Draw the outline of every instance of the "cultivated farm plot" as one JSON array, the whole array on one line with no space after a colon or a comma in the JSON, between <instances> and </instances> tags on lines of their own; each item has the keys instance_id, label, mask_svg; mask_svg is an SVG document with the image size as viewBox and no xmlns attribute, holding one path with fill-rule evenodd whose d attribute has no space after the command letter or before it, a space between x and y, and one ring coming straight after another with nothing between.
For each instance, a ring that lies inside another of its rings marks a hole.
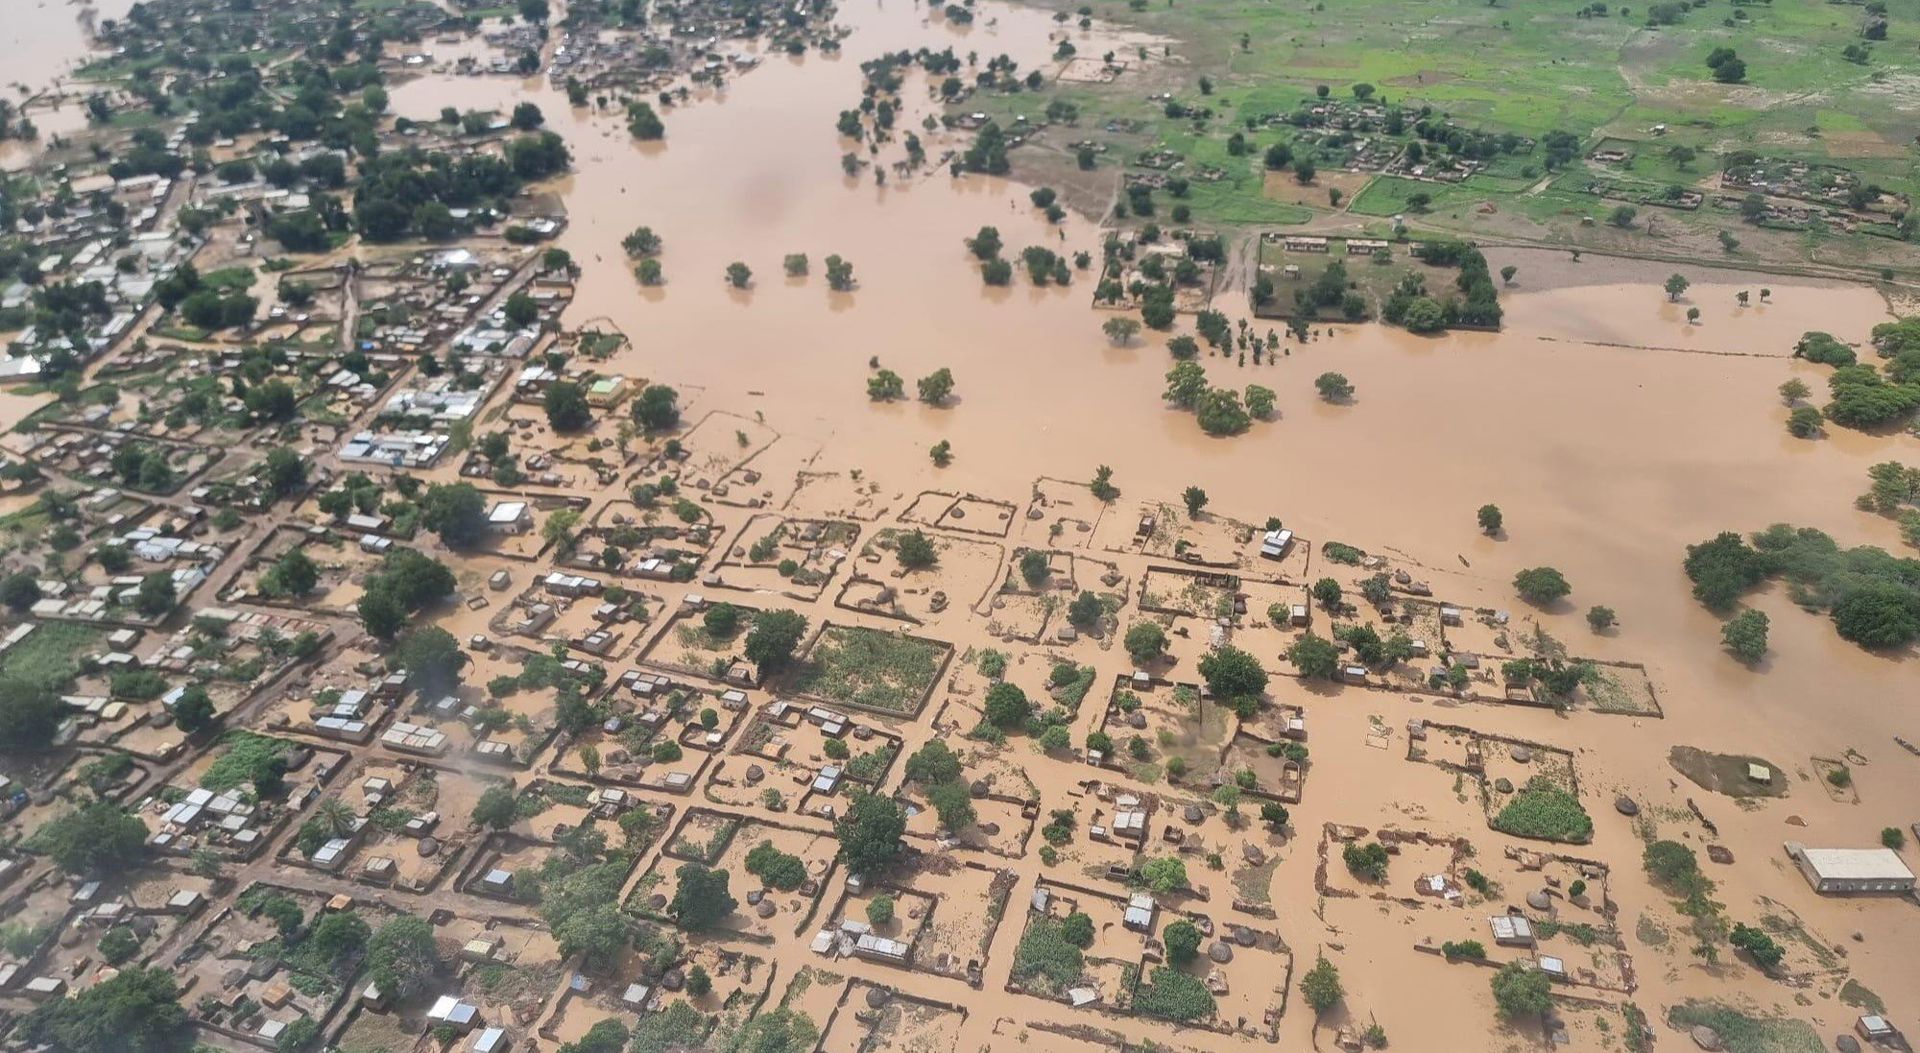
<instances>
[{"instance_id":1,"label":"cultivated farm plot","mask_svg":"<svg viewBox=\"0 0 1920 1053\"><path fill-rule=\"evenodd\" d=\"M1590 662L1591 674L1582 682L1576 698L1583 698L1592 710L1603 713L1659 717L1662 712L1653 683L1645 667L1636 663Z\"/></svg>"},{"instance_id":2,"label":"cultivated farm plot","mask_svg":"<svg viewBox=\"0 0 1920 1053\"><path fill-rule=\"evenodd\" d=\"M1209 620L1219 617L1230 617L1235 609L1235 591L1215 576L1153 567L1148 569L1143 580L1140 605L1144 610L1163 611Z\"/></svg>"},{"instance_id":3,"label":"cultivated farm plot","mask_svg":"<svg viewBox=\"0 0 1920 1053\"><path fill-rule=\"evenodd\" d=\"M834 703L874 711L891 716L912 717L920 711L952 652L951 644L861 627L830 624L824 626L809 652L792 676L791 685L796 692Z\"/></svg>"}]
</instances>

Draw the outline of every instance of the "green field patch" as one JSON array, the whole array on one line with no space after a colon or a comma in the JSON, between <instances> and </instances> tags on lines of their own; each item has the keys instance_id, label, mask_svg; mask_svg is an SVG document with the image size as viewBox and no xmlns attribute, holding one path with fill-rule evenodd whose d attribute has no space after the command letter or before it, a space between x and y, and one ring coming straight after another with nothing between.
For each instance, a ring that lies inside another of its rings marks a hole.
<instances>
[{"instance_id":1,"label":"green field patch","mask_svg":"<svg viewBox=\"0 0 1920 1053\"><path fill-rule=\"evenodd\" d=\"M892 713L907 714L918 712L945 663L950 647L936 642L870 628L830 625L824 628L805 661L798 667L793 680L794 690L830 701Z\"/></svg>"},{"instance_id":2,"label":"green field patch","mask_svg":"<svg viewBox=\"0 0 1920 1053\"><path fill-rule=\"evenodd\" d=\"M54 622L41 624L31 634L8 650L0 660L0 674L9 679L18 679L53 690L65 690L78 674L80 657L97 649L104 638L104 632L92 627L73 623Z\"/></svg>"}]
</instances>

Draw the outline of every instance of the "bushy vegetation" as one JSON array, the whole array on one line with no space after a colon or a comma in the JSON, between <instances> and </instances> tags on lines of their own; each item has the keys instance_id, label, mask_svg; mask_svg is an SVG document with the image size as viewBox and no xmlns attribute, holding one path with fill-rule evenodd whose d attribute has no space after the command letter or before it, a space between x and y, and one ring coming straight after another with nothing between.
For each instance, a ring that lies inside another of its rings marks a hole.
<instances>
[{"instance_id":1,"label":"bushy vegetation","mask_svg":"<svg viewBox=\"0 0 1920 1053\"><path fill-rule=\"evenodd\" d=\"M1043 916L1031 918L1016 950L1011 976L1014 980L1049 994L1062 990L1080 977L1084 964L1082 949L1069 939L1067 927L1063 921Z\"/></svg>"},{"instance_id":2,"label":"bushy vegetation","mask_svg":"<svg viewBox=\"0 0 1920 1053\"><path fill-rule=\"evenodd\" d=\"M806 880L807 875L804 861L794 855L780 851L769 841L763 841L748 853L745 863L748 872L760 878L768 887L790 892L800 887Z\"/></svg>"},{"instance_id":3,"label":"bushy vegetation","mask_svg":"<svg viewBox=\"0 0 1920 1053\"><path fill-rule=\"evenodd\" d=\"M1215 1000L1202 982L1168 965L1153 969L1150 982L1140 984L1135 991L1133 1007L1142 1013L1174 1021L1189 1021L1210 1018L1216 1010Z\"/></svg>"},{"instance_id":4,"label":"bushy vegetation","mask_svg":"<svg viewBox=\"0 0 1920 1053\"><path fill-rule=\"evenodd\" d=\"M1749 590L1771 577L1786 578L1792 600L1805 608L1828 613L1842 638L1873 649L1901 647L1920 637L1920 559L1895 557L1872 545L1843 549L1829 536L1816 529L1777 524L1752 536L1751 543L1730 531L1688 548L1684 568L1694 584L1694 596L1712 609L1724 610Z\"/></svg>"},{"instance_id":5,"label":"bushy vegetation","mask_svg":"<svg viewBox=\"0 0 1920 1053\"><path fill-rule=\"evenodd\" d=\"M1349 842L1343 847L1342 858L1347 868L1354 876L1370 882L1379 882L1384 880L1387 874L1390 856L1384 845L1377 842Z\"/></svg>"},{"instance_id":6,"label":"bushy vegetation","mask_svg":"<svg viewBox=\"0 0 1920 1053\"><path fill-rule=\"evenodd\" d=\"M1535 776L1495 815L1491 825L1496 829L1517 836L1584 844L1592 838L1593 823L1575 795L1543 776Z\"/></svg>"}]
</instances>

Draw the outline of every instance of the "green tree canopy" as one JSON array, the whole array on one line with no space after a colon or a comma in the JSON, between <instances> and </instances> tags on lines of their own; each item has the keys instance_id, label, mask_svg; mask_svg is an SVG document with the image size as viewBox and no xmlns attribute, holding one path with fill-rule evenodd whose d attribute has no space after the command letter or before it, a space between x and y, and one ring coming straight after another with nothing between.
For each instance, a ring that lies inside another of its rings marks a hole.
<instances>
[{"instance_id":1,"label":"green tree canopy","mask_svg":"<svg viewBox=\"0 0 1920 1053\"><path fill-rule=\"evenodd\" d=\"M45 1044L62 1053L161 1053L188 1048L187 1013L178 1000L178 989L173 976L166 969L127 969L77 994L58 998L35 1009L22 1020L19 1030L33 1042Z\"/></svg>"},{"instance_id":2,"label":"green tree canopy","mask_svg":"<svg viewBox=\"0 0 1920 1053\"><path fill-rule=\"evenodd\" d=\"M782 609L762 612L755 615L744 644L744 656L754 663L763 676L778 672L790 664L807 628L807 619L796 611Z\"/></svg>"},{"instance_id":3,"label":"green tree canopy","mask_svg":"<svg viewBox=\"0 0 1920 1053\"><path fill-rule=\"evenodd\" d=\"M668 908L683 927L693 931L701 931L712 927L734 911L738 902L729 892L729 873L724 870L711 870L695 861L681 864L676 873L676 892Z\"/></svg>"},{"instance_id":4,"label":"green tree canopy","mask_svg":"<svg viewBox=\"0 0 1920 1053\"><path fill-rule=\"evenodd\" d=\"M45 823L28 838L25 844L30 851L47 854L61 870L77 876L96 876L137 866L144 856L147 831L145 825L116 804L104 801L93 801L76 810L67 812Z\"/></svg>"},{"instance_id":5,"label":"green tree canopy","mask_svg":"<svg viewBox=\"0 0 1920 1053\"><path fill-rule=\"evenodd\" d=\"M872 876L887 868L898 857L905 828L905 815L891 798L875 793L856 794L834 827L850 872L862 876Z\"/></svg>"}]
</instances>

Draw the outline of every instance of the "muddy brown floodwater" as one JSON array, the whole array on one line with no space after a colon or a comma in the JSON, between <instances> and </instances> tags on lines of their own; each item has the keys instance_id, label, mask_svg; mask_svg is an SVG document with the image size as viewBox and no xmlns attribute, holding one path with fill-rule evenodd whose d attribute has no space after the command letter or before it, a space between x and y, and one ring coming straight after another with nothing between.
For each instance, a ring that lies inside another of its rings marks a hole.
<instances>
[{"instance_id":1,"label":"muddy brown floodwater","mask_svg":"<svg viewBox=\"0 0 1920 1053\"><path fill-rule=\"evenodd\" d=\"M948 46L1048 65L1055 25L1042 13L983 3L972 29L955 29L916 6L853 1L840 14L854 30L840 56L773 57L720 92L667 114L665 142L634 145L616 119L571 110L544 83L426 78L394 91L394 111L416 116L533 97L572 146L577 170L561 187L572 222L560 243L587 267L569 321L609 317L635 340L620 367L691 393L690 420L712 409L761 414L786 436L821 444L820 469L860 469L892 495L936 487L1018 499L1034 477L1086 478L1110 464L1124 493L1168 497L1195 483L1242 520L1278 515L1310 536L1384 545L1452 577L1445 589L1509 608L1513 572L1547 562L1566 571L1579 607L1541 617L1552 633L1597 656L1648 663L1668 711L1663 723L1502 713L1494 727L1578 746L1598 815L1614 791L1657 792L1669 784L1668 743L1758 753L1795 767L1854 746L1882 762L1869 773L1884 804L1920 796L1920 777L1890 739L1909 726L1910 662L1864 654L1777 595L1758 600L1774 621L1773 658L1753 672L1720 654L1717 620L1689 599L1681 548L1717 532L1791 521L1897 551L1894 528L1852 508L1869 463L1912 449L1912 440L1842 432L1818 443L1789 439L1775 387L1793 374L1822 389L1816 370L1788 361L1792 341L1809 328L1860 341L1888 309L1870 287L1689 269L1694 288L1676 305L1658 288L1672 267L1541 252L1495 252L1494 266L1521 264L1502 333L1423 337L1380 327L1345 327L1260 368L1202 358L1218 384L1259 383L1279 391L1279 417L1237 438L1211 439L1160 399L1168 362L1161 333L1116 351L1102 337L1085 278L1068 288L984 288L960 239L995 224L1011 251L1032 244L1098 253L1097 223L1075 214L1057 234L1026 201L1028 186L934 170L903 185L844 177L832 118L860 97L860 62L888 49ZM1813 899L1779 857L1789 812L1809 814L1821 844L1873 844L1882 825L1911 818L1878 809L1823 809L1810 801L1748 813L1708 802L1742 867L1715 870L1729 903L1788 900L1830 941L1870 925L1870 941L1849 946L1854 974L1881 990L1912 990L1920 924L1910 912ZM1483 1033L1491 1013L1487 995L1408 1002L1431 974L1384 914L1377 924L1326 937L1354 949L1347 986L1409 1048L1427 1023L1443 1035ZM1323 764L1315 796L1357 816L1393 815L1422 793L1374 756L1351 768ZM1593 853L1615 866L1622 924L1663 906L1638 878L1640 844L1610 812ZM946 365L958 380L954 405L870 404L863 393L870 356L909 380ZM1302 948L1320 939L1308 869L1288 869L1274 892L1284 934ZM1640 1001L1652 1008L1716 989L1682 954L1678 968L1645 954ZM640 224L664 237L665 288L641 290L628 271L619 239ZM1319 403L1310 380L1329 368L1347 374L1360 392L1352 406ZM853 261L860 287L832 295L817 272L828 253ZM1620 610L1620 632L1594 639L1577 613L1594 602ZM1472 515L1482 502L1500 502L1510 527L1503 541L1480 537ZM807 252L817 273L801 282L779 275L786 252ZM756 271L752 292L729 290L721 273L736 258ZM953 467L931 468L927 447L952 441ZM1771 288L1770 304L1736 307L1736 291ZM1306 1040L1306 1014L1287 1013L1289 1040ZM944 133L926 137L929 159L959 143ZM1366 717L1344 712L1355 738ZM1845 1027L1843 1006L1821 1021Z\"/></svg>"},{"instance_id":2,"label":"muddy brown floodwater","mask_svg":"<svg viewBox=\"0 0 1920 1053\"><path fill-rule=\"evenodd\" d=\"M1882 827L1914 821L1920 768L1891 738L1916 738L1913 659L1868 656L1772 591L1753 601L1773 619L1771 657L1750 669L1720 653L1718 620L1691 600L1679 564L1685 544L1782 520L1900 551L1893 525L1852 508L1872 462L1914 454L1914 440L1839 431L1818 442L1790 439L1776 387L1791 375L1823 390L1820 372L1787 357L1802 330L1823 329L1856 343L1890 313L1872 288L1683 267L1695 284L1677 305L1659 289L1671 266L1531 251L1493 251L1491 265L1519 264L1503 332L1426 338L1378 326L1341 327L1269 365L1201 359L1216 384L1260 383L1279 392L1277 417L1236 438L1212 439L1162 401L1166 333L1110 348L1083 271L1070 289L984 288L960 240L984 224L997 225L1010 251L1031 244L1098 254L1098 224L1083 215L1049 226L1018 183L933 170L894 186L842 175L834 116L860 99L860 61L892 49L945 46L1051 67L1051 16L982 0L972 27L950 27L919 4L851 0L839 15L854 30L840 55L770 56L760 68L665 114L666 141L636 145L616 117L572 109L545 81L429 75L394 88L392 111L412 117L535 100L574 149L575 173L557 185L571 217L561 243L585 269L567 321L611 318L633 341L615 369L680 388L690 422L715 409L764 418L788 440L820 447L814 470L860 470L890 497L935 487L1021 502L1037 476L1082 480L1108 464L1127 501L1204 487L1215 510L1255 522L1278 515L1307 538L1347 540L1422 566L1446 599L1509 608L1516 569L1550 563L1573 582L1572 602L1537 619L1585 655L1647 664L1665 709L1665 720L1475 708L1453 715L1377 693L1348 692L1316 701L1312 819L1378 824L1433 789L1426 768L1357 746L1374 714L1397 733L1416 714L1562 744L1576 751L1600 835L1584 853L1611 863L1623 927L1665 906L1639 877L1640 842L1605 803L1624 790L1670 810L1697 796L1741 862L1712 870L1737 920L1749 920L1759 896L1791 904L1814 930L1846 948L1852 973L1880 993L1915 992L1920 915L1891 903L1816 899L1781 858L1781 840L1869 846ZM1347 992L1385 1024L1397 1049L1480 1048L1493 1016L1483 980L1433 987L1435 964L1406 950L1407 932L1394 914L1346 909L1336 931L1318 920L1309 865L1283 867L1273 892L1281 929L1308 965L1316 943L1344 945ZM1790 771L1855 748L1871 763L1855 768L1865 805L1844 806L1799 783L1791 799L1747 811L1677 781L1665 755L1673 743L1772 758ZM1648 1011L1694 995L1727 996L1719 974L1633 944ZM870 357L910 380L945 365L955 371L957 396L948 408L868 403L864 390ZM664 237L665 287L638 288L619 243L643 223ZM1358 390L1348 405L1321 403L1311 381L1325 370L1344 372ZM819 262L837 252L856 267L857 291L829 293ZM1617 633L1589 634L1579 612L1596 603L1620 612ZM1473 512L1486 501L1505 510L1506 537L1481 536ZM1283 1043L1305 1045L1311 1016L1298 1006L1285 1017ZM1844 1006L1808 1009L1828 1035L1851 1024ZM721 274L736 259L756 273L751 291L729 290ZM813 259L812 277L784 278L781 257L799 251ZM1778 1006L1791 991L1748 980L1739 990ZM932 160L962 141L943 131L925 136ZM1772 302L1739 309L1734 293L1765 287ZM936 470L926 450L945 438L955 462ZM988 643L978 625L955 631L959 648ZM1234 318L1247 314L1244 297L1229 292L1216 300ZM50 3L28 9L50 25L70 14ZM1073 31L1082 55L1104 46ZM899 121L917 129L925 101ZM1286 701L1307 694L1286 680Z\"/></svg>"},{"instance_id":3,"label":"muddy brown floodwater","mask_svg":"<svg viewBox=\"0 0 1920 1053\"><path fill-rule=\"evenodd\" d=\"M1010 251L1031 244L1098 253L1097 224L1075 215L1057 232L1026 202L1027 186L937 170L900 186L844 177L833 119L860 98L859 62L888 49L949 46L1047 64L1054 25L1045 14L984 2L971 29L948 27L914 4L852 1L840 13L855 30L840 56L773 57L717 94L668 113L664 143L634 145L616 119L571 110L545 83L434 77L397 88L393 108L411 117L532 97L574 147L576 172L562 187L572 222L561 242L586 268L569 320L609 317L634 338L622 368L692 394L689 420L713 409L763 415L786 436L822 446L816 468L861 469L891 494L935 486L1017 499L1037 475L1083 480L1104 463L1128 495L1167 498L1198 483L1218 508L1252 521L1277 514L1308 536L1387 546L1443 576L1445 592L1508 608L1515 569L1551 563L1574 582L1573 605L1540 620L1590 655L1648 663L1668 713L1664 722L1504 713L1483 723L1577 747L1603 834L1591 851L1614 865L1623 925L1661 905L1638 878L1640 844L1604 805L1620 789L1681 805L1664 754L1674 742L1775 757L1790 768L1853 747L1881 763L1863 773L1882 808L1841 808L1806 799L1753 812L1707 802L1742 866L1715 869L1729 903L1789 901L1830 941L1870 927L1869 939L1849 947L1854 974L1877 989L1913 991L1920 919L1882 905L1815 900L1779 857L1782 839L1865 846L1920 793L1919 769L1890 740L1911 734L1912 662L1866 655L1775 594L1756 601L1774 619L1773 657L1751 670L1720 653L1717 620L1692 601L1678 564L1685 544L1782 520L1820 527L1849 542L1901 547L1890 524L1852 509L1869 463L1912 450L1912 439L1841 432L1817 443L1790 439L1775 388L1792 374L1824 388L1815 370L1787 359L1801 331L1819 328L1856 342L1889 312L1867 287L1686 268L1695 284L1677 305L1659 289L1671 267L1543 252L1496 252L1493 265L1520 264L1504 332L1427 338L1377 326L1348 327L1258 368L1202 359L1216 384L1260 383L1279 391L1279 417L1238 438L1212 439L1163 403L1164 335L1115 350L1103 339L1084 276L1069 289L984 289L960 240L985 223L998 226ZM1371 930L1330 936L1365 954L1348 963L1348 990L1386 1021L1397 1045L1427 1049L1418 1032L1473 1035L1491 1018L1484 984L1471 997L1407 1003L1431 974L1384 915ZM1322 765L1316 795L1359 817L1388 812L1420 795L1402 769L1362 750L1355 766ZM958 397L949 408L869 404L863 390L871 357L911 380L943 365L955 370ZM1713 988L1681 951L1679 965L1644 957L1641 1003L1660 1006ZM641 291L627 271L620 238L643 223L664 237L665 288ZM1289 940L1317 939L1313 891L1295 867L1274 893ZM1359 389L1352 405L1320 403L1311 380L1324 370L1343 371ZM817 261L837 252L856 266L857 292L830 294ZM1594 603L1615 607L1624 625L1614 636L1592 637L1577 612ZM1475 530L1474 509L1491 500L1505 509L1509 536L1495 542ZM1337 741L1358 742L1366 715L1321 707ZM807 252L816 276L792 281L779 273L786 252ZM754 268L751 292L727 289L721 271L735 259ZM925 451L944 438L956 452L951 468L932 468ZM1765 288L1772 302L1739 309L1735 292ZM1289 1039L1306 1039L1305 1013L1288 1013ZM926 147L935 160L957 141L938 133ZM1823 1031L1848 1023L1838 1005L1822 1015ZM1811 831L1785 825L1789 813L1807 817Z\"/></svg>"}]
</instances>

